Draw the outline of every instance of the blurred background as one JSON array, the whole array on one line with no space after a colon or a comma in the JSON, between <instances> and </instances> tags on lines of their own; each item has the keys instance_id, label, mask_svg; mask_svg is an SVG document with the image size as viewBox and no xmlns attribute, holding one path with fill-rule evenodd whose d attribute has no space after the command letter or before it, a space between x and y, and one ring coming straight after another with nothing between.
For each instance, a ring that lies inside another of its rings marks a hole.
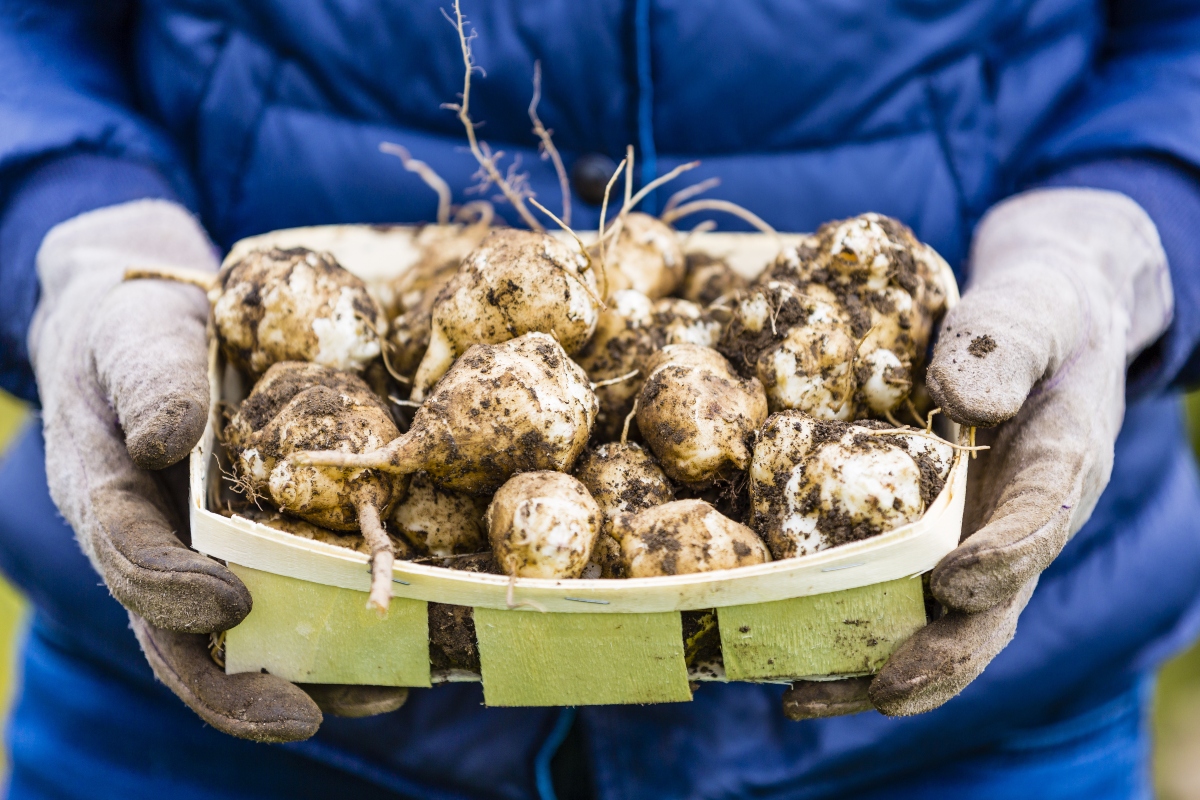
<instances>
[{"instance_id":1,"label":"blurred background","mask_svg":"<svg viewBox=\"0 0 1200 800\"><path fill-rule=\"evenodd\" d=\"M1159 797L1163 800L1200 800L1200 645L1196 645L1164 666L1159 676L1153 721L1155 730L1154 771ZM17 668L26 614L26 606L21 596L0 577L0 719L6 732L9 711L19 679ZM28 420L29 408L0 391L0 458L8 444ZM1200 454L1200 392L1185 398L1189 418L1194 452ZM0 775L5 768L4 750L0 748Z\"/></svg>"}]
</instances>

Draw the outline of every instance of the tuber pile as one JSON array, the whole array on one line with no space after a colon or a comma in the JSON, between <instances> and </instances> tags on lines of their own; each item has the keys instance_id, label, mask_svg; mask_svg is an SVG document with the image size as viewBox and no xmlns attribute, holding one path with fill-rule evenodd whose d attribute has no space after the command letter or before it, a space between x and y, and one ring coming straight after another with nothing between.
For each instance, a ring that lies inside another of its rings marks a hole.
<instances>
[{"instance_id":1,"label":"tuber pile","mask_svg":"<svg viewBox=\"0 0 1200 800\"><path fill-rule=\"evenodd\" d=\"M847 316L857 344L854 365L857 404L868 413L885 416L897 409L910 394L916 372L924 358L935 320L945 310L946 289L942 282L950 269L933 249L917 240L910 229L894 220L872 212L848 219L827 223L810 239L781 253L765 278L788 282L804 290L818 284L837 296Z\"/></svg>"},{"instance_id":2,"label":"tuber pile","mask_svg":"<svg viewBox=\"0 0 1200 800\"><path fill-rule=\"evenodd\" d=\"M851 419L854 414L855 373L851 369L857 346L847 316L833 293L819 284L809 285L803 292L788 282L768 281L745 293L734 305L731 318L722 338L720 349L738 368L741 374L756 376L763 383L771 410L799 409L821 419Z\"/></svg>"},{"instance_id":3,"label":"tuber pile","mask_svg":"<svg viewBox=\"0 0 1200 800\"><path fill-rule=\"evenodd\" d=\"M598 504L603 516L603 528L593 553L593 561L604 578L624 577L619 545L611 535L612 520L619 513L634 512L674 500L674 490L672 484L650 454L637 444L624 442L610 442L584 453L574 473Z\"/></svg>"}]
</instances>

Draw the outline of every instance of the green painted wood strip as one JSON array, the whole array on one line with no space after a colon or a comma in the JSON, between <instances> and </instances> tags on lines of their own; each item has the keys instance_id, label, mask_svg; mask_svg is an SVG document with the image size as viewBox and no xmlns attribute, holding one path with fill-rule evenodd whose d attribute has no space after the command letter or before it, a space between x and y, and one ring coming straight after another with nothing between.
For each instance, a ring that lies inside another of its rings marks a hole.
<instances>
[{"instance_id":1,"label":"green painted wood strip","mask_svg":"<svg viewBox=\"0 0 1200 800\"><path fill-rule=\"evenodd\" d=\"M718 615L725 671L729 680L763 680L876 673L897 646L927 623L920 578L908 578L825 594L759 604L718 608Z\"/></svg>"},{"instance_id":2,"label":"green painted wood strip","mask_svg":"<svg viewBox=\"0 0 1200 800\"><path fill-rule=\"evenodd\" d=\"M430 686L427 604L423 601L393 598L386 620L365 608L367 593L280 576L229 563L231 569L247 586L253 599L252 611L242 623L228 632L226 639L226 671L232 673L264 670L294 682L380 685L387 686Z\"/></svg>"},{"instance_id":3,"label":"green painted wood strip","mask_svg":"<svg viewBox=\"0 0 1200 800\"><path fill-rule=\"evenodd\" d=\"M558 706L678 702L691 700L683 651L681 619L678 612L635 614L574 614L476 608L474 618L480 654L485 703L490 706Z\"/></svg>"}]
</instances>

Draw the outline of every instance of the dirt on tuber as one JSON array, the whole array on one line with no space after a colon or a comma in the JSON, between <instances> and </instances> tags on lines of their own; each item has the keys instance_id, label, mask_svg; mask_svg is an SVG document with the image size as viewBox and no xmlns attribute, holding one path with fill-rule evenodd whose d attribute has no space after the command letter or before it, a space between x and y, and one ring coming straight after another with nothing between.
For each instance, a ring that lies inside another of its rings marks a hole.
<instances>
[{"instance_id":1,"label":"dirt on tuber","mask_svg":"<svg viewBox=\"0 0 1200 800\"><path fill-rule=\"evenodd\" d=\"M461 267L437 295L432 304L430 342L413 379L412 399L420 403L458 357L474 344L498 344L534 331L549 334L570 354L578 350L591 338L601 310L590 259L573 246L541 232L503 229L491 232L463 261Z\"/></svg>"},{"instance_id":2,"label":"dirt on tuber","mask_svg":"<svg viewBox=\"0 0 1200 800\"><path fill-rule=\"evenodd\" d=\"M570 470L586 445L597 412L597 402L583 369L569 359L557 341L545 333L531 333L497 344L474 345L458 358L414 416L410 430L371 452L355 453L330 451L297 453L292 460L297 464L379 470L392 474L410 474L424 469L440 487L477 495L493 492L514 473L538 470Z\"/></svg>"},{"instance_id":3,"label":"dirt on tuber","mask_svg":"<svg viewBox=\"0 0 1200 800\"><path fill-rule=\"evenodd\" d=\"M267 370L225 428L224 439L233 461L237 483L251 499L265 498L282 511L322 527L340 531L360 530L371 548L373 577L368 605L385 612L390 598L394 547L381 522L407 490L408 477L362 467L315 466L295 463L291 458L295 453L312 449L352 456L373 451L400 435L389 410L361 379L350 373L304 362L280 362Z\"/></svg>"},{"instance_id":4,"label":"dirt on tuber","mask_svg":"<svg viewBox=\"0 0 1200 800\"><path fill-rule=\"evenodd\" d=\"M746 468L750 461L752 440L768 413L766 395L758 378L739 378L727 360L713 349L690 344L668 345L653 355L646 366L647 377L638 399L636 418L639 429L667 475L685 485L703 487Z\"/></svg>"},{"instance_id":5,"label":"dirt on tuber","mask_svg":"<svg viewBox=\"0 0 1200 800\"><path fill-rule=\"evenodd\" d=\"M486 519L489 539L496 562L510 576L536 578L579 578L590 560L600 530L602 515L599 507L580 481L562 472L536 471L515 475L498 490L487 510Z\"/></svg>"},{"instance_id":6,"label":"dirt on tuber","mask_svg":"<svg viewBox=\"0 0 1200 800\"><path fill-rule=\"evenodd\" d=\"M771 561L771 556L763 542L753 530L724 516L709 504L700 500L678 500L645 509L637 513L621 513L614 518L612 529L614 538L620 543L623 563L628 577L637 578L705 572L741 567Z\"/></svg>"}]
</instances>

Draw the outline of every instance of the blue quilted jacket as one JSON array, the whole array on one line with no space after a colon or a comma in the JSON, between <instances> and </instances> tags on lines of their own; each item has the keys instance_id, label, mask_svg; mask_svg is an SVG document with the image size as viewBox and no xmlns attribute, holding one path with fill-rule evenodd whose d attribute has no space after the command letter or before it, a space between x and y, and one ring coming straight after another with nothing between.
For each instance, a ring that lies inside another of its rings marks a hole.
<instances>
[{"instance_id":1,"label":"blue quilted jacket","mask_svg":"<svg viewBox=\"0 0 1200 800\"><path fill-rule=\"evenodd\" d=\"M689 159L703 160L690 179L720 177L718 195L742 204L782 230L810 230L825 220L871 210L899 217L961 269L974 223L998 198L1033 185L1080 185L1123 190L1155 218L1171 262L1178 310L1170 332L1136 363L1112 482L1090 522L1044 576L1011 646L960 697L929 715L895 721L871 713L797 725L779 714L780 687L705 685L690 704L580 709L578 716L597 792L604 797L834 797L914 769L942 770L963 754L1013 746L1030 730L1077 717L1129 692L1150 669L1200 629L1200 491L1171 389L1194 378L1200 312L1200 6L1181 0L805 0L525 0L465 0L479 65L471 104L483 137L522 165L539 197L555 208L558 186L550 164L539 159L526 113L535 59L545 75L540 111L569 167L588 153L619 159L628 143L638 146L641 183ZM46 230L80 212L140 197L171 197L195 209L221 248L248 234L311 223L429 221L436 207L432 192L377 147L385 140L401 143L447 178L462 203L475 171L455 115L439 107L461 91L462 63L455 35L432 0L165 0L118 2L0 0L0 384L35 401L24 337L39 293L32 259ZM172 748L194 755L199 783L318 796L351 779L421 797L522 798L537 793L539 754L562 717L555 709L484 709L476 686L417 691L400 712L366 721L330 720L315 740L280 749L235 742L207 731L151 678L116 605L100 587L45 494L39 438L34 430L0 471L0 565L37 603L24 695L12 733L17 776L49 789L120 786L115 764L142 764L173 796L187 796ZM575 197L575 225L593 226L597 210Z\"/></svg>"}]
</instances>

